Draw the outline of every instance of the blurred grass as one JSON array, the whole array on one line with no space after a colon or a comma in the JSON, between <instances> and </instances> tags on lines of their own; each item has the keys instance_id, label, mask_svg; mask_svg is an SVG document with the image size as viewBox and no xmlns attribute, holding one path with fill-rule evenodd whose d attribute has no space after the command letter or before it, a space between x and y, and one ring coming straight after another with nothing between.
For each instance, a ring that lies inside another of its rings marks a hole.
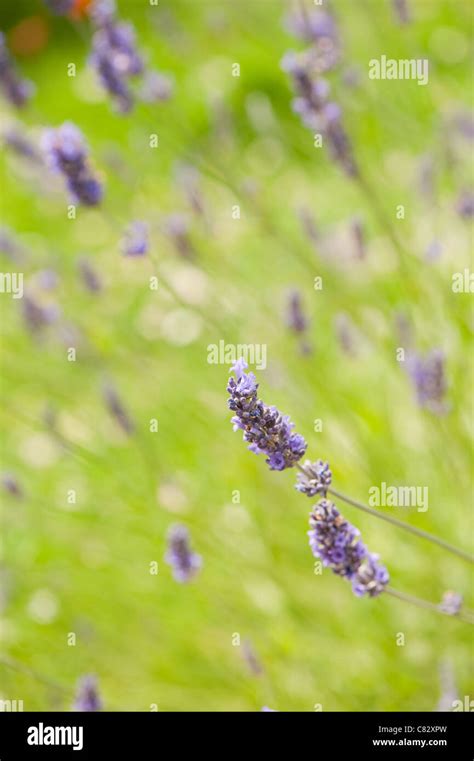
<instances>
[{"instance_id":1,"label":"blurred grass","mask_svg":"<svg viewBox=\"0 0 474 761\"><path fill-rule=\"evenodd\" d=\"M469 295L451 292L451 274L469 266L470 231L454 212L456 195L472 177L472 151L446 125L451 114L468 107L472 76L469 64L471 10L467 2L413 1L415 23L402 29L394 23L389 2L333 2L345 48L343 65L361 69L360 87L348 89L337 73L330 75L359 161L405 249L409 280L403 278L393 248L365 196L333 166L290 110L291 88L278 63L286 50L301 47L281 26L286 3L173 2L149 9L136 2L119 2L121 13L136 24L140 44L156 67L175 76L177 93L167 105L140 107L128 118L116 117L84 68L88 43L63 19L52 21L37 3L23 3L4 11L7 31L28 13L42 13L51 29L47 48L36 56L20 58L21 69L37 83L37 96L23 118L32 127L72 120L84 131L107 188L103 213L80 208L77 221L67 220L63 193L49 192L10 155L2 152L2 217L31 253L23 268L28 281L43 269L55 268L61 280L51 297L61 305L65 321L79 328L78 359L71 364L55 328L37 342L25 332L18 302L2 296L2 466L16 474L26 494L23 500L2 497L3 546L1 560L8 600L1 622L2 653L65 688L47 688L37 677L0 665L2 697L25 700L25 709L68 709L77 676L95 671L107 708L146 710L155 702L161 710L259 710L263 704L282 710L413 710L432 710L439 695L438 663L451 659L461 697L472 690L472 641L467 625L411 608L385 596L370 601L353 598L349 585L328 572L316 577L306 537L309 502L293 490L293 473L270 473L231 430L226 402L227 367L207 364L208 343L267 343L269 366L260 376L262 398L290 415L308 442L308 456L329 459L337 488L364 501L373 484L417 484L429 487L430 509L425 514L407 511L406 520L467 549L472 538L472 314ZM341 504L371 549L381 554L396 587L437 602L446 588L462 591L473 605L471 581L466 565L435 548ZM420 347L443 346L448 357L450 415L436 419L416 407L405 373L396 360L395 314L408 312ZM187 206L174 177L176 162L193 162L203 173L202 187L209 223L193 220L194 264L183 264L159 228L163 215ZM184 309L163 291L148 290L155 264L122 258L119 248L120 233L132 217L154 222L153 260L184 297ZM186 522L205 567L193 585L177 586L163 560L167 527L176 520ZM366 76L367 60L381 55L430 58L430 83L369 81ZM312 357L302 357L284 326L284 301L291 285L301 289L311 322ZM136 436L126 440L104 410L100 390L104 377L112 377L138 428ZM340 234L354 214L361 214L369 235L366 261L349 260ZM334 317L347 311L364 338L353 360L342 353L334 332ZM296 209L307 205L329 242L330 256L315 252L301 231ZM417 174L422 153L436 156L436 201L429 203L418 193ZM100 297L87 293L77 278L77 260L86 252L107 285ZM231 639L235 633L252 641L266 672L254 678ZM44 427L45 406L55 407L60 432L75 445L73 452L62 449ZM444 243L440 261L428 266L422 255L433 237ZM156 131L161 147L150 151L147 139ZM78 77L65 76L68 62L77 62ZM67 490L77 489L77 506L67 505ZM395 221L395 206L406 205L406 219ZM241 78L231 78L231 63L240 62ZM255 199L245 190L250 179L258 184ZM158 418L159 433L149 434L149 419ZM77 632L77 646L67 647L68 632ZM230 218L235 203L241 204L241 220ZM322 275L324 290L314 291L313 279ZM314 419L323 419L323 432L314 433ZM241 505L232 504L233 489L241 492ZM159 563L158 577L148 573L153 560ZM405 633L405 647L396 646L397 633ZM123 161L115 170L110 155Z\"/></svg>"}]
</instances>

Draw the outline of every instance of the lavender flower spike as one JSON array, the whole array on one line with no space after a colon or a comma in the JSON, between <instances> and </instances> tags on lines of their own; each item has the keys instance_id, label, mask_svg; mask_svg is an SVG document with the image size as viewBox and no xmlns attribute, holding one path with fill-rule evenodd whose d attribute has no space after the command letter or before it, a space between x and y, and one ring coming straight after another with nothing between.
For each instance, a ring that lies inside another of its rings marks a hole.
<instances>
[{"instance_id":1,"label":"lavender flower spike","mask_svg":"<svg viewBox=\"0 0 474 761\"><path fill-rule=\"evenodd\" d=\"M171 527L168 537L168 549L164 559L173 569L173 575L176 581L183 583L190 581L202 567L202 557L191 551L189 540L189 533L186 527L180 524Z\"/></svg>"},{"instance_id":2,"label":"lavender flower spike","mask_svg":"<svg viewBox=\"0 0 474 761\"><path fill-rule=\"evenodd\" d=\"M87 712L96 712L101 710L102 704L97 688L97 681L95 677L91 675L86 675L79 681L74 706L74 711Z\"/></svg>"},{"instance_id":3,"label":"lavender flower spike","mask_svg":"<svg viewBox=\"0 0 474 761\"><path fill-rule=\"evenodd\" d=\"M57 128L45 130L42 140L42 147L52 169L65 177L68 189L74 200L88 206L98 205L101 200L103 192L102 185L90 170L87 158L87 147L81 131L73 124L68 121Z\"/></svg>"},{"instance_id":4,"label":"lavender flower spike","mask_svg":"<svg viewBox=\"0 0 474 761\"><path fill-rule=\"evenodd\" d=\"M0 31L0 88L7 99L16 107L22 107L31 97L34 89L32 83L27 80L22 79L17 72L12 58L7 48L4 34Z\"/></svg>"},{"instance_id":5,"label":"lavender flower spike","mask_svg":"<svg viewBox=\"0 0 474 761\"><path fill-rule=\"evenodd\" d=\"M122 249L124 254L131 257L144 255L147 253L149 245L148 234L148 226L145 222L136 220L131 223L125 232L124 238L122 242Z\"/></svg>"},{"instance_id":6,"label":"lavender flower spike","mask_svg":"<svg viewBox=\"0 0 474 761\"><path fill-rule=\"evenodd\" d=\"M354 594L358 596L368 595L372 597L379 595L389 582L389 575L386 569L378 563L378 556L370 553L360 539L360 532L343 517L332 502L326 499L321 499L314 508L310 516L310 546L314 555L322 560L324 566L330 567L333 572L351 581Z\"/></svg>"},{"instance_id":7,"label":"lavender flower spike","mask_svg":"<svg viewBox=\"0 0 474 761\"><path fill-rule=\"evenodd\" d=\"M318 459L314 464L310 460L306 460L301 470L297 475L297 483L294 488L310 497L317 495L321 495L325 497L332 481L332 473L328 463Z\"/></svg>"},{"instance_id":8,"label":"lavender flower spike","mask_svg":"<svg viewBox=\"0 0 474 761\"><path fill-rule=\"evenodd\" d=\"M241 429L244 433L242 438L250 444L249 449L256 454L267 454L266 461L270 469L280 471L293 466L299 461L306 451L307 445L303 437L299 434L292 432L293 425L288 416L283 416L274 406L270 407L264 404L257 396L258 385L253 373L245 373L247 365L243 359L239 359L232 368L237 380L230 378L228 383L227 390L230 394L228 406L235 414L232 420L235 430Z\"/></svg>"}]
</instances>

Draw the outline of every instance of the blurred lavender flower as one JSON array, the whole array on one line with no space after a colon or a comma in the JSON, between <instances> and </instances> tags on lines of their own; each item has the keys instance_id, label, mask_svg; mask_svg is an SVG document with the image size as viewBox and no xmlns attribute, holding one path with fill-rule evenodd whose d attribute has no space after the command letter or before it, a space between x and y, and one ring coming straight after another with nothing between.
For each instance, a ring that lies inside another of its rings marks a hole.
<instances>
[{"instance_id":1,"label":"blurred lavender flower","mask_svg":"<svg viewBox=\"0 0 474 761\"><path fill-rule=\"evenodd\" d=\"M287 324L290 329L296 333L304 333L308 326L308 322L303 312L301 294L297 289L290 291L287 316Z\"/></svg>"},{"instance_id":2,"label":"blurred lavender flower","mask_svg":"<svg viewBox=\"0 0 474 761\"><path fill-rule=\"evenodd\" d=\"M5 254L15 262L21 261L24 257L25 251L21 244L16 239L10 229L6 227L0 227L0 252Z\"/></svg>"},{"instance_id":3,"label":"blurred lavender flower","mask_svg":"<svg viewBox=\"0 0 474 761\"><path fill-rule=\"evenodd\" d=\"M314 508L310 516L310 546L314 556L320 558L324 566L330 567L333 572L351 581L354 594L361 596L367 594L372 597L379 595L389 582L389 575L385 568L378 563L378 556L370 553L359 538L360 532L343 517L332 502L326 499L321 499Z\"/></svg>"},{"instance_id":4,"label":"blurred lavender flower","mask_svg":"<svg viewBox=\"0 0 474 761\"><path fill-rule=\"evenodd\" d=\"M103 396L105 404L112 417L114 418L122 430L128 435L132 435L135 430L135 426L128 414L114 386L107 382L103 387Z\"/></svg>"},{"instance_id":5,"label":"blurred lavender flower","mask_svg":"<svg viewBox=\"0 0 474 761\"><path fill-rule=\"evenodd\" d=\"M6 42L4 34L0 31L0 88L7 100L17 107L22 107L30 98L33 94L34 90L32 83L27 80L22 79L17 72L12 58L7 48Z\"/></svg>"},{"instance_id":6,"label":"blurred lavender flower","mask_svg":"<svg viewBox=\"0 0 474 761\"><path fill-rule=\"evenodd\" d=\"M351 222L350 226L351 236L353 240L354 244L355 251L357 259L362 260L366 257L366 246L364 228L360 217L354 217Z\"/></svg>"},{"instance_id":7,"label":"blurred lavender flower","mask_svg":"<svg viewBox=\"0 0 474 761\"><path fill-rule=\"evenodd\" d=\"M21 306L24 320L28 329L33 334L37 334L44 328L50 325L56 321L59 315L59 308L54 304L42 305L30 294L25 293L21 301Z\"/></svg>"},{"instance_id":8,"label":"blurred lavender flower","mask_svg":"<svg viewBox=\"0 0 474 761\"><path fill-rule=\"evenodd\" d=\"M92 173L87 160L87 147L81 131L70 122L66 122L57 128L45 130L42 139L42 148L52 169L65 177L68 189L74 200L92 207L100 203L103 193L102 185Z\"/></svg>"},{"instance_id":9,"label":"blurred lavender flower","mask_svg":"<svg viewBox=\"0 0 474 761\"><path fill-rule=\"evenodd\" d=\"M418 404L422 407L426 407L439 414L446 412L446 406L444 399L447 389L447 384L445 368L445 357L442 351L435 349L423 357L419 354L415 353L410 353L407 358L406 365L407 371L415 387Z\"/></svg>"},{"instance_id":10,"label":"blurred lavender flower","mask_svg":"<svg viewBox=\"0 0 474 761\"><path fill-rule=\"evenodd\" d=\"M465 219L470 219L474 217L474 192L467 190L469 191L464 191L460 194L456 203L456 210L459 215L460 216Z\"/></svg>"},{"instance_id":11,"label":"blurred lavender flower","mask_svg":"<svg viewBox=\"0 0 474 761\"><path fill-rule=\"evenodd\" d=\"M15 477L10 473L3 473L1 476L1 484L4 490L12 496L19 498L23 497L23 491L19 483Z\"/></svg>"},{"instance_id":12,"label":"blurred lavender flower","mask_svg":"<svg viewBox=\"0 0 474 761\"><path fill-rule=\"evenodd\" d=\"M99 293L102 289L102 284L97 274L87 259L83 258L78 261L78 267L80 275L85 286L91 293Z\"/></svg>"},{"instance_id":13,"label":"blurred lavender flower","mask_svg":"<svg viewBox=\"0 0 474 761\"><path fill-rule=\"evenodd\" d=\"M176 173L177 181L188 200L193 210L197 215L204 216L205 212L204 204L201 187L201 179L199 171L193 166L186 164L182 164L177 167Z\"/></svg>"},{"instance_id":14,"label":"blurred lavender flower","mask_svg":"<svg viewBox=\"0 0 474 761\"><path fill-rule=\"evenodd\" d=\"M355 347L356 331L353 323L350 317L346 313L340 312L335 317L334 323L336 335L339 343L344 352L350 356L354 356L356 354Z\"/></svg>"},{"instance_id":15,"label":"blurred lavender flower","mask_svg":"<svg viewBox=\"0 0 474 761\"><path fill-rule=\"evenodd\" d=\"M392 4L396 17L400 24L404 25L409 23L411 20L408 4L408 0L392 0Z\"/></svg>"},{"instance_id":16,"label":"blurred lavender flower","mask_svg":"<svg viewBox=\"0 0 474 761\"><path fill-rule=\"evenodd\" d=\"M425 251L425 260L430 263L438 261L443 251L443 247L440 241L435 239L430 242Z\"/></svg>"},{"instance_id":17,"label":"blurred lavender flower","mask_svg":"<svg viewBox=\"0 0 474 761\"><path fill-rule=\"evenodd\" d=\"M463 596L453 591L447 590L443 595L442 601L439 605L440 610L446 614L454 616L460 613L463 603Z\"/></svg>"},{"instance_id":18,"label":"blurred lavender flower","mask_svg":"<svg viewBox=\"0 0 474 761\"><path fill-rule=\"evenodd\" d=\"M261 712L279 712L275 709L273 709L267 706L263 706L261 710Z\"/></svg>"},{"instance_id":19,"label":"blurred lavender flower","mask_svg":"<svg viewBox=\"0 0 474 761\"><path fill-rule=\"evenodd\" d=\"M139 98L144 102L149 103L164 102L170 99L173 93L173 83L170 77L155 71L148 71L144 76L141 86L138 92Z\"/></svg>"},{"instance_id":20,"label":"blurred lavender flower","mask_svg":"<svg viewBox=\"0 0 474 761\"><path fill-rule=\"evenodd\" d=\"M79 681L73 710L80 712L97 712L101 710L102 706L102 702L99 695L97 685L97 681L95 677L91 675L86 675Z\"/></svg>"},{"instance_id":21,"label":"blurred lavender flower","mask_svg":"<svg viewBox=\"0 0 474 761\"><path fill-rule=\"evenodd\" d=\"M263 669L261 664L251 643L248 639L243 642L243 655L245 660L248 665L250 670L255 676L259 676L263 673Z\"/></svg>"},{"instance_id":22,"label":"blurred lavender flower","mask_svg":"<svg viewBox=\"0 0 474 761\"><path fill-rule=\"evenodd\" d=\"M342 116L340 107L334 102L329 100L329 85L326 80L316 75L310 54L306 51L298 55L293 52L287 53L282 60L281 65L282 69L292 77L298 97L293 100L293 109L300 117L304 125L313 130L318 130L327 141L331 155L341 166L348 175L354 177L358 175L357 169L348 137L342 124Z\"/></svg>"},{"instance_id":23,"label":"blurred lavender flower","mask_svg":"<svg viewBox=\"0 0 474 761\"><path fill-rule=\"evenodd\" d=\"M244 370L248 365L240 358L232 368L237 380L229 378L227 389L231 396L228 401L228 406L235 414L232 420L235 430L241 429L244 433L242 438L250 444L249 450L257 454L267 454L266 462L271 470L276 470L280 471L295 465L305 453L307 445L302 435L291 432L294 426L288 416L282 416L275 406L270 407L264 404L257 396L258 385L253 373L246 374Z\"/></svg>"},{"instance_id":24,"label":"blurred lavender flower","mask_svg":"<svg viewBox=\"0 0 474 761\"><path fill-rule=\"evenodd\" d=\"M131 223L126 230L124 236L122 243L122 250L124 255L133 257L145 255L148 251L149 246L148 225L142 221L136 220Z\"/></svg>"},{"instance_id":25,"label":"blurred lavender flower","mask_svg":"<svg viewBox=\"0 0 474 761\"><path fill-rule=\"evenodd\" d=\"M319 243L320 237L318 229L314 218L309 209L305 207L300 207L298 213L303 231L307 238L313 245L317 245Z\"/></svg>"},{"instance_id":26,"label":"blurred lavender flower","mask_svg":"<svg viewBox=\"0 0 474 761\"><path fill-rule=\"evenodd\" d=\"M173 568L173 575L176 581L183 583L190 581L202 567L202 558L191 550L189 540L189 533L187 528L182 525L176 525L171 527L168 536L168 549L164 560Z\"/></svg>"},{"instance_id":27,"label":"blurred lavender flower","mask_svg":"<svg viewBox=\"0 0 474 761\"><path fill-rule=\"evenodd\" d=\"M332 481L332 473L328 463L321 460L313 462L306 460L302 467L303 469L297 473L297 483L295 487L299 492L306 494L309 498L317 495L321 495L325 497Z\"/></svg>"},{"instance_id":28,"label":"blurred lavender flower","mask_svg":"<svg viewBox=\"0 0 474 761\"><path fill-rule=\"evenodd\" d=\"M44 0L45 4L51 12L55 15L68 15L73 8L75 4L75 0Z\"/></svg>"},{"instance_id":29,"label":"blurred lavender flower","mask_svg":"<svg viewBox=\"0 0 474 761\"><path fill-rule=\"evenodd\" d=\"M289 32L299 39L312 45L313 64L318 71L328 71L336 65L340 57L340 45L338 31L334 17L328 11L313 9L298 9L287 15L286 26Z\"/></svg>"},{"instance_id":30,"label":"blurred lavender flower","mask_svg":"<svg viewBox=\"0 0 474 761\"><path fill-rule=\"evenodd\" d=\"M132 109L134 101L132 92L127 79L143 73L144 65L136 47L135 30L131 24L119 21L115 17L115 4L107 0L96 4L91 12L91 16L97 27L92 39L92 52L89 60L95 70L103 87L109 92L118 111L122 113L127 113Z\"/></svg>"},{"instance_id":31,"label":"blurred lavender flower","mask_svg":"<svg viewBox=\"0 0 474 761\"><path fill-rule=\"evenodd\" d=\"M166 218L164 227L165 231L172 240L179 254L184 258L189 259L193 257L195 253L189 235L189 222L186 216L180 213L173 213Z\"/></svg>"},{"instance_id":32,"label":"blurred lavender flower","mask_svg":"<svg viewBox=\"0 0 474 761\"><path fill-rule=\"evenodd\" d=\"M18 124L13 127L10 127L5 130L2 136L4 145L18 155L35 163L41 163L41 156L36 147L22 131Z\"/></svg>"}]
</instances>

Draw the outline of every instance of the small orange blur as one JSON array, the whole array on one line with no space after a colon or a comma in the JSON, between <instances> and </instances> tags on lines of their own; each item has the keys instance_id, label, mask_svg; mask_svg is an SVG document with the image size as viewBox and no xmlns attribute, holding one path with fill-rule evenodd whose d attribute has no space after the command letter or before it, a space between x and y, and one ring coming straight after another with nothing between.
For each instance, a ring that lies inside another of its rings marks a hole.
<instances>
[{"instance_id":1,"label":"small orange blur","mask_svg":"<svg viewBox=\"0 0 474 761\"><path fill-rule=\"evenodd\" d=\"M89 7L92 3L92 0L75 0L74 5L70 13L70 17L74 19L79 19L87 15Z\"/></svg>"},{"instance_id":2,"label":"small orange blur","mask_svg":"<svg viewBox=\"0 0 474 761\"><path fill-rule=\"evenodd\" d=\"M49 26L46 20L40 16L32 16L22 20L9 32L9 46L13 54L17 56L29 56L34 55L40 52L46 47L49 37Z\"/></svg>"}]
</instances>

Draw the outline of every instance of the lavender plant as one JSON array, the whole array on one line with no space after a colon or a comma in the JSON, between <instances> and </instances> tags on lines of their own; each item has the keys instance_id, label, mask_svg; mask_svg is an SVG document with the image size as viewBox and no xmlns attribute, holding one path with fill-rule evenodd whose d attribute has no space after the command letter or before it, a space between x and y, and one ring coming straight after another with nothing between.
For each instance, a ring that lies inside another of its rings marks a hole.
<instances>
[{"instance_id":1,"label":"lavender plant","mask_svg":"<svg viewBox=\"0 0 474 761\"><path fill-rule=\"evenodd\" d=\"M191 550L189 532L185 526L178 524L171 527L168 536L168 548L165 557L165 561L172 567L175 580L181 583L190 582L202 567L202 557Z\"/></svg>"},{"instance_id":2,"label":"lavender plant","mask_svg":"<svg viewBox=\"0 0 474 761\"><path fill-rule=\"evenodd\" d=\"M390 578L387 569L379 563L379 557L367 549L360 539L360 532L344 518L333 503L327 497L328 492L365 511L382 518L387 518L331 489L332 475L328 463L322 461L299 463L307 448L306 442L302 436L292 431L293 425L288 417L283 415L274 407L268 407L257 397L258 385L254 374L245 372L248 364L240 357L231 369L235 376L229 378L227 389L229 395L228 406L235 414L231 420L235 430L242 430L244 439L255 454L265 454L269 470L281 470L296 466L301 471L297 476L296 489L310 497L324 495L314 507L310 516L310 546L313 554L336 574L350 581L355 595L375 597L386 591L398 598L448 615L457 615L470 622L474 620L469 611L462 615L458 597L454 606L451 598L439 606L399 592L389 587ZM390 522L431 540L462 556L466 555L440 540L391 518Z\"/></svg>"},{"instance_id":3,"label":"lavender plant","mask_svg":"<svg viewBox=\"0 0 474 761\"><path fill-rule=\"evenodd\" d=\"M0 89L7 100L16 107L20 108L26 104L28 100L32 97L34 90L32 83L27 80L21 78L17 71L12 58L7 47L6 40L4 34L0 31Z\"/></svg>"},{"instance_id":4,"label":"lavender plant","mask_svg":"<svg viewBox=\"0 0 474 761\"><path fill-rule=\"evenodd\" d=\"M89 206L95 206L99 204L103 195L103 186L93 173L88 162L88 152L85 140L79 128L70 122L66 122L56 129L46 129L43 134L41 144L45 155L51 169L65 177L67 188L74 201Z\"/></svg>"}]
</instances>

